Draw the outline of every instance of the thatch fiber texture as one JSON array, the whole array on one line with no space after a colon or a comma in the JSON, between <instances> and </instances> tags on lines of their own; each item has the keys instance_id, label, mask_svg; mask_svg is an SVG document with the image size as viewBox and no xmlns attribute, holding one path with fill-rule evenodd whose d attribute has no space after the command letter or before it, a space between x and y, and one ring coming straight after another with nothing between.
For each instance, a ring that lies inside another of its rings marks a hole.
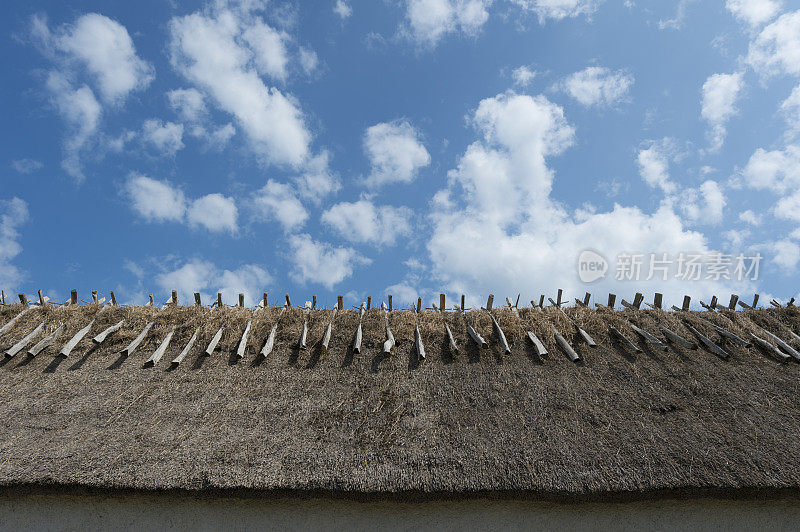
<instances>
[{"instance_id":1,"label":"thatch fiber texture","mask_svg":"<svg viewBox=\"0 0 800 532\"><path fill-rule=\"evenodd\" d=\"M66 330L56 343L34 358L21 355L3 360L0 373L0 485L76 485L102 488L304 490L363 493L408 491L462 493L502 491L542 494L644 493L661 490L768 488L800 488L800 364L778 362L760 348L735 346L701 320L700 316L744 338L758 324L798 348L790 333L800 331L797 309L757 310L725 314L565 308L574 323L554 309L493 310L513 350L503 354L486 311L468 311L466 318L490 344L482 350L467 336L465 317L449 311L445 316L461 352L451 353L440 312L422 312L418 317L428 359L419 362L414 346L415 316L409 311L392 311L388 319L397 343L391 355L381 353L385 335L383 311L371 308L363 317L364 341L359 355L351 350L359 314L351 309L336 313L329 350L319 346L332 311L309 312L309 349L299 350L303 310L179 307L160 308L88 306L32 309L0 339L4 351L46 319L48 324L34 342L66 322ZM725 361L704 349L655 351L632 331L631 322L663 340L659 323L693 341L684 319L733 355ZM96 324L68 358L54 356L62 345L94 318ZM178 327L165 355L153 369L142 366L173 326ZM582 363L572 364L553 340L553 326L580 352ZM153 319L154 327L130 357L119 356L122 349ZM629 352L608 334L610 323L644 351ZM124 318L125 326L96 348L91 337ZM274 351L265 359L257 355L277 319L278 333ZM195 346L179 367L171 365L198 326L200 330ZM524 333L530 329L545 343L550 355L540 359ZM239 361L234 352L249 319L252 324L245 358ZM212 356L202 354L220 325L225 333ZM21 310L20 304L0 308L0 326ZM577 333L576 322L600 344L589 349Z\"/></svg>"}]
</instances>

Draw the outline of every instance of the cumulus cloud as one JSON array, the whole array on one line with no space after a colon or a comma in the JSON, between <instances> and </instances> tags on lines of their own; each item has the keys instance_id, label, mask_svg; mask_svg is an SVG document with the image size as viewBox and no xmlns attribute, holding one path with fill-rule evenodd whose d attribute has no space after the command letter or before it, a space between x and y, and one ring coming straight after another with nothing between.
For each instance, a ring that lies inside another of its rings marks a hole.
<instances>
[{"instance_id":1,"label":"cumulus cloud","mask_svg":"<svg viewBox=\"0 0 800 532\"><path fill-rule=\"evenodd\" d=\"M756 70L765 75L773 75L783 73L793 75L800 75L800 10L784 14L763 29L757 37L750 43L746 62Z\"/></svg>"},{"instance_id":2,"label":"cumulus cloud","mask_svg":"<svg viewBox=\"0 0 800 532\"><path fill-rule=\"evenodd\" d=\"M761 148L757 149L750 158L741 173L743 186L755 189L766 189L777 193L781 193L800 187L800 146L790 145L783 150L767 151Z\"/></svg>"},{"instance_id":3,"label":"cumulus cloud","mask_svg":"<svg viewBox=\"0 0 800 532\"><path fill-rule=\"evenodd\" d=\"M333 10L342 20L349 18L352 14L352 9L349 4L346 0L335 0Z\"/></svg>"},{"instance_id":4,"label":"cumulus cloud","mask_svg":"<svg viewBox=\"0 0 800 532\"><path fill-rule=\"evenodd\" d=\"M269 40L276 42L281 40L259 15L264 8L262 4L245 2L237 4L218 2L201 11L172 19L169 24L171 38L170 47L172 64L184 77L209 96L220 109L231 114L248 137L251 148L261 162L301 168L310 156L311 135L297 100L275 87L267 86L258 74L263 73L280 79L286 64L285 52L269 46Z\"/></svg>"},{"instance_id":5,"label":"cumulus cloud","mask_svg":"<svg viewBox=\"0 0 800 532\"><path fill-rule=\"evenodd\" d=\"M196 89L191 88L187 89L178 89L170 91L167 94L170 107L185 121L191 123L198 122L203 118L207 111L203 95Z\"/></svg>"},{"instance_id":6,"label":"cumulus cloud","mask_svg":"<svg viewBox=\"0 0 800 532\"><path fill-rule=\"evenodd\" d=\"M663 19L659 20L658 25L659 29L663 30L666 29L673 29L677 30L682 28L685 19L688 6L697 0L679 0L676 11L675 17L670 19Z\"/></svg>"},{"instance_id":7,"label":"cumulus cloud","mask_svg":"<svg viewBox=\"0 0 800 532\"><path fill-rule=\"evenodd\" d=\"M195 227L202 227L212 232L224 232L235 233L237 229L238 210L233 199L229 198L217 193L213 193L194 200L189 207L187 211L187 220L190 226Z\"/></svg>"},{"instance_id":8,"label":"cumulus cloud","mask_svg":"<svg viewBox=\"0 0 800 532\"><path fill-rule=\"evenodd\" d=\"M563 81L563 89L572 97L584 106L610 106L627 99L629 91L635 80L631 74L623 70L613 71L604 67L591 66L581 71L572 74Z\"/></svg>"},{"instance_id":9,"label":"cumulus cloud","mask_svg":"<svg viewBox=\"0 0 800 532\"><path fill-rule=\"evenodd\" d=\"M710 151L717 151L722 147L726 134L726 125L730 118L738 112L736 104L743 87L743 74L738 72L733 74L715 74L708 77L702 88L702 108L701 115L708 123L711 129L708 134L711 144Z\"/></svg>"},{"instance_id":10,"label":"cumulus cloud","mask_svg":"<svg viewBox=\"0 0 800 532\"><path fill-rule=\"evenodd\" d=\"M125 194L131 203L131 208L144 219L151 222L182 221L186 210L186 199L184 193L166 181L159 181L143 175L134 174L127 180L124 190Z\"/></svg>"},{"instance_id":11,"label":"cumulus cloud","mask_svg":"<svg viewBox=\"0 0 800 532\"><path fill-rule=\"evenodd\" d=\"M347 278L351 277L356 267L369 264L371 260L360 255L353 248L343 247L337 247L330 244L313 240L309 234L302 234L289 237L290 255L294 270L289 274L296 283L315 283L324 286L330 290L337 284Z\"/></svg>"},{"instance_id":12,"label":"cumulus cloud","mask_svg":"<svg viewBox=\"0 0 800 532\"><path fill-rule=\"evenodd\" d=\"M771 20L777 15L781 8L782 2L778 0L726 0L726 7L735 17L751 26L759 26Z\"/></svg>"},{"instance_id":13,"label":"cumulus cloud","mask_svg":"<svg viewBox=\"0 0 800 532\"><path fill-rule=\"evenodd\" d=\"M306 75L310 75L316 71L319 65L319 60L315 51L309 48L304 47L300 47L299 52L300 63L302 68Z\"/></svg>"},{"instance_id":14,"label":"cumulus cloud","mask_svg":"<svg viewBox=\"0 0 800 532\"><path fill-rule=\"evenodd\" d=\"M430 162L430 155L421 141L419 132L409 123L403 119L387 123L379 123L367 129L363 141L365 152L370 161L371 167L370 174L366 179L366 183L370 188L392 183L409 183L415 179L420 168L427 166Z\"/></svg>"},{"instance_id":15,"label":"cumulus cloud","mask_svg":"<svg viewBox=\"0 0 800 532\"><path fill-rule=\"evenodd\" d=\"M786 134L787 138L792 139L796 137L800 132L800 84L793 89L793 90L788 98L781 104L781 110L785 117L788 129Z\"/></svg>"},{"instance_id":16,"label":"cumulus cloud","mask_svg":"<svg viewBox=\"0 0 800 532\"><path fill-rule=\"evenodd\" d=\"M174 155L185 146L182 140L184 128L182 124L178 124L171 122L163 122L157 119L147 119L143 125L142 136L145 141L161 153L168 155Z\"/></svg>"},{"instance_id":17,"label":"cumulus cloud","mask_svg":"<svg viewBox=\"0 0 800 532\"><path fill-rule=\"evenodd\" d=\"M364 199L354 202L342 202L334 205L324 212L321 218L322 222L332 228L342 237L352 242L382 245L394 245L398 237L405 236L411 233L410 220L413 212L407 207L377 206L370 201Z\"/></svg>"},{"instance_id":18,"label":"cumulus cloud","mask_svg":"<svg viewBox=\"0 0 800 532\"><path fill-rule=\"evenodd\" d=\"M512 77L515 86L526 87L532 82L535 77L537 73L529 68L530 67L524 65L517 68L512 71Z\"/></svg>"},{"instance_id":19,"label":"cumulus cloud","mask_svg":"<svg viewBox=\"0 0 800 532\"><path fill-rule=\"evenodd\" d=\"M670 179L669 168L670 161L676 157L677 150L675 141L670 138L665 138L659 141L652 141L647 148L641 149L638 153L637 159L640 175L645 182L651 187L660 189L666 194L673 194L677 189L676 184Z\"/></svg>"},{"instance_id":20,"label":"cumulus cloud","mask_svg":"<svg viewBox=\"0 0 800 532\"><path fill-rule=\"evenodd\" d=\"M526 10L533 12L538 16L540 23L544 24L548 19L559 20L570 17L576 17L582 15L590 15L594 13L603 0L510 0L515 4Z\"/></svg>"},{"instance_id":21,"label":"cumulus cloud","mask_svg":"<svg viewBox=\"0 0 800 532\"><path fill-rule=\"evenodd\" d=\"M739 215L739 220L749 225L756 226L761 225L762 220L762 216L755 213L750 209L742 211Z\"/></svg>"},{"instance_id":22,"label":"cumulus cloud","mask_svg":"<svg viewBox=\"0 0 800 532\"><path fill-rule=\"evenodd\" d=\"M489 15L487 9L492 0L406 0L406 19L407 25L402 32L423 47L433 47L446 35L457 32L469 36L476 36L488 19Z\"/></svg>"},{"instance_id":23,"label":"cumulus cloud","mask_svg":"<svg viewBox=\"0 0 800 532\"><path fill-rule=\"evenodd\" d=\"M44 167L43 163L37 160L25 158L21 159L12 161L11 166L14 170L21 174L30 174L35 172Z\"/></svg>"},{"instance_id":24,"label":"cumulus cloud","mask_svg":"<svg viewBox=\"0 0 800 532\"><path fill-rule=\"evenodd\" d=\"M800 246L789 240L781 240L772 243L768 246L774 254L773 258L773 262L786 271L790 273L795 271L800 260Z\"/></svg>"},{"instance_id":25,"label":"cumulus cloud","mask_svg":"<svg viewBox=\"0 0 800 532\"><path fill-rule=\"evenodd\" d=\"M308 213L298 198L293 188L289 185L270 179L265 186L254 194L252 200L257 218L266 221L278 221L287 232L296 230L303 226L308 218Z\"/></svg>"},{"instance_id":26,"label":"cumulus cloud","mask_svg":"<svg viewBox=\"0 0 800 532\"><path fill-rule=\"evenodd\" d=\"M55 67L47 74L46 87L52 103L64 120L68 129L65 137L62 167L69 175L80 181L85 178L80 156L89 149L98 131L103 108L95 95L96 90L105 103L117 107L134 91L146 88L154 78L154 68L137 55L133 42L124 26L109 18L96 13L90 13L80 17L73 23L51 30L45 18L38 16L32 18L31 35ZM85 77L89 83L78 81Z\"/></svg>"},{"instance_id":27,"label":"cumulus cloud","mask_svg":"<svg viewBox=\"0 0 800 532\"><path fill-rule=\"evenodd\" d=\"M24 278L23 272L11 262L23 251L20 241L19 228L28 221L29 216L27 203L19 198L15 197L9 200L0 200L0 286L9 293L15 291Z\"/></svg>"},{"instance_id":28,"label":"cumulus cloud","mask_svg":"<svg viewBox=\"0 0 800 532\"><path fill-rule=\"evenodd\" d=\"M126 98L132 91L146 88L154 78L154 70L152 65L138 57L132 40L125 27L108 17L95 13L89 13L78 18L75 23L57 28L54 32L49 29L44 18L34 17L32 27L33 36L38 39L48 52L55 55L62 68L72 70L71 63L79 63L91 74L103 99L108 102L118 103Z\"/></svg>"},{"instance_id":29,"label":"cumulus cloud","mask_svg":"<svg viewBox=\"0 0 800 532\"><path fill-rule=\"evenodd\" d=\"M231 305L238 303L238 293L245 294L246 306L254 305L261 300L261 294L273 281L273 277L261 266L253 264L247 264L233 270L223 269L209 261L198 259L193 259L176 268L156 275L156 283L165 293L177 289L179 300L194 301L194 292L200 292L202 301L209 302L216 299L216 293L222 293L224 303Z\"/></svg>"},{"instance_id":30,"label":"cumulus cloud","mask_svg":"<svg viewBox=\"0 0 800 532\"><path fill-rule=\"evenodd\" d=\"M472 117L481 138L467 148L457 167L448 173L448 186L436 194L432 211L433 234L428 244L433 273L450 291L465 293L540 293L543 279L549 287L565 287L568 293L583 293L587 287L577 277L577 258L584 249L591 247L606 257L612 268L607 277L593 285L595 291L657 290L677 299L687 288L678 281L665 282L658 276L648 280L646 267L635 287L614 279L614 260L623 253L666 253L673 257L682 252L703 254L710 251L703 234L685 229L682 220L669 205L663 204L651 215L634 207L614 206L608 213L587 209L570 212L550 197L554 175L547 163L548 159L561 153L573 143L574 131L565 118L562 109L543 96L534 97L507 93L483 100ZM692 292L719 289L724 283L703 280L694 282ZM667 272L673 278L676 272L674 263Z\"/></svg>"},{"instance_id":31,"label":"cumulus cloud","mask_svg":"<svg viewBox=\"0 0 800 532\"><path fill-rule=\"evenodd\" d=\"M86 85L76 88L60 73L53 71L48 76L46 85L51 97L51 101L65 122L68 130L64 143L64 158L61 165L65 172L79 181L84 180L83 166L81 162L81 155L87 148L98 129L102 113L102 109L92 90Z\"/></svg>"},{"instance_id":32,"label":"cumulus cloud","mask_svg":"<svg viewBox=\"0 0 800 532\"><path fill-rule=\"evenodd\" d=\"M194 200L188 199L182 191L167 181L159 181L143 175L132 174L125 183L122 194L130 203L131 208L146 221L158 223L168 221L188 224L193 228L202 227L212 232L224 232L235 233L237 229L238 210L233 200L220 194L210 194Z\"/></svg>"},{"instance_id":33,"label":"cumulus cloud","mask_svg":"<svg viewBox=\"0 0 800 532\"><path fill-rule=\"evenodd\" d=\"M300 196L315 203L319 203L324 198L339 191L341 187L341 185L338 175L330 170L329 165L329 155L327 151L323 151L310 160L301 174L295 177L294 181Z\"/></svg>"},{"instance_id":34,"label":"cumulus cloud","mask_svg":"<svg viewBox=\"0 0 800 532\"><path fill-rule=\"evenodd\" d=\"M679 198L678 207L683 213L686 218L694 223L715 225L721 223L723 216L723 209L727 202L720 186L716 181L711 180L707 180L697 188L689 188L682 191Z\"/></svg>"}]
</instances>

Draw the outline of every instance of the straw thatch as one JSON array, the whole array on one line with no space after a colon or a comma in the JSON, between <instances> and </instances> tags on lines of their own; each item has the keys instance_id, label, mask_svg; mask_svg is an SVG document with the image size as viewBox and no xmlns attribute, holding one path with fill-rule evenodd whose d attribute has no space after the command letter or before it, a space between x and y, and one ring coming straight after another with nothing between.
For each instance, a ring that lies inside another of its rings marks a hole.
<instances>
[{"instance_id":1,"label":"straw thatch","mask_svg":"<svg viewBox=\"0 0 800 532\"><path fill-rule=\"evenodd\" d=\"M452 354L440 313L421 312L418 320L428 358L420 363L414 345L415 316L409 311L392 311L388 321L397 343L391 355L381 353L385 332L383 310L373 308L364 314L362 353L351 351L359 316L354 310L336 313L329 350L319 346L332 312L318 309L308 314L308 350L298 348L304 313L294 308L280 315L275 349L265 360L257 356L280 310L114 307L85 306L31 309L0 340L3 352L46 319L41 338L65 322L66 328L58 341L34 358L20 355L3 360L0 369L0 486L38 485L144 489L316 490L355 493L504 493L580 495L707 489L780 489L800 487L800 364L781 363L760 347L741 347L720 336L706 319L744 338L764 327L799 349L790 333L800 331L797 308L714 313L565 309L573 322L554 309L494 310L511 346L511 354L503 353L487 312L447 313L445 318L461 351ZM665 342L658 323L694 341L683 320L733 355L726 361L704 349L655 349L632 331L631 322ZM68 358L55 356L60 347L94 318L95 325ZM554 341L554 326L582 356L580 364L571 363ZM142 367L173 326L176 331L163 358L153 368ZM129 358L118 354L152 319L156 324ZM90 338L124 318L126 324L97 347ZM196 345L179 366L170 365L199 326ZM543 341L550 355L540 359L525 334L530 329ZM466 318L490 344L482 350L466 335ZM244 359L239 360L235 352L247 322L253 320ZM611 324L643 351L629 350L608 331ZM202 354L220 325L225 333L212 356ZM576 324L586 330L600 346L589 349L576 333ZM0 308L0 326L21 310L20 304Z\"/></svg>"}]
</instances>

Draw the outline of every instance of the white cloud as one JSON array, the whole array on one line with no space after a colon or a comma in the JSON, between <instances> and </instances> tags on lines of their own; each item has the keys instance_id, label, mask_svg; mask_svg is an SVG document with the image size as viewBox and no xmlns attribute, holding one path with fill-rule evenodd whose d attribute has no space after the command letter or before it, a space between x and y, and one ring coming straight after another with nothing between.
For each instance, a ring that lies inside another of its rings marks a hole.
<instances>
[{"instance_id":1,"label":"white cloud","mask_svg":"<svg viewBox=\"0 0 800 532\"><path fill-rule=\"evenodd\" d=\"M651 187L660 189L666 194L673 194L677 189L676 185L671 180L669 172L669 162L674 159L675 153L675 144L673 140L668 137L657 142L651 142L648 148L640 150L637 157L641 178Z\"/></svg>"},{"instance_id":2,"label":"white cloud","mask_svg":"<svg viewBox=\"0 0 800 532\"><path fill-rule=\"evenodd\" d=\"M781 104L781 110L785 117L788 129L786 134L787 138L791 139L800 134L800 84L793 89L793 90L788 98Z\"/></svg>"},{"instance_id":3,"label":"white cloud","mask_svg":"<svg viewBox=\"0 0 800 532\"><path fill-rule=\"evenodd\" d=\"M342 20L349 18L352 14L352 9L346 0L335 0L333 10Z\"/></svg>"},{"instance_id":4,"label":"white cloud","mask_svg":"<svg viewBox=\"0 0 800 532\"><path fill-rule=\"evenodd\" d=\"M284 80L287 74L288 57L285 42L289 39L288 35L269 26L259 19L255 19L251 25L244 30L243 37L254 53L256 67L261 74L270 76L279 80Z\"/></svg>"},{"instance_id":5,"label":"white cloud","mask_svg":"<svg viewBox=\"0 0 800 532\"><path fill-rule=\"evenodd\" d=\"M183 125L170 122L165 123L157 119L149 119L144 122L142 134L145 141L146 141L163 154L172 155L184 147L182 139L184 129Z\"/></svg>"},{"instance_id":6,"label":"white cloud","mask_svg":"<svg viewBox=\"0 0 800 532\"><path fill-rule=\"evenodd\" d=\"M371 167L370 175L366 179L366 184L371 187L377 187L385 184L396 183L409 183L415 179L420 168L427 166L430 162L430 155L420 140L420 136L418 132L411 124L404 120L397 120L389 123L379 123L368 128L363 139L364 149L370 161Z\"/></svg>"},{"instance_id":7,"label":"white cloud","mask_svg":"<svg viewBox=\"0 0 800 532\"><path fill-rule=\"evenodd\" d=\"M24 276L23 272L11 262L23 251L20 241L19 227L25 223L29 218L27 203L19 198L15 197L9 200L0 200L0 284L7 293L16 291Z\"/></svg>"},{"instance_id":8,"label":"white cloud","mask_svg":"<svg viewBox=\"0 0 800 532\"><path fill-rule=\"evenodd\" d=\"M80 160L82 152L88 147L90 141L97 131L101 118L102 110L91 89L85 85L75 89L64 76L54 71L49 74L47 80L47 88L51 95L51 101L67 124L68 131L64 144L64 153L65 157L62 162L62 168L71 176L80 181L84 179L83 168Z\"/></svg>"},{"instance_id":9,"label":"white cloud","mask_svg":"<svg viewBox=\"0 0 800 532\"><path fill-rule=\"evenodd\" d=\"M762 219L761 215L758 215L751 210L747 210L743 211L739 214L739 220L749 225L756 226L761 225Z\"/></svg>"},{"instance_id":10,"label":"white cloud","mask_svg":"<svg viewBox=\"0 0 800 532\"><path fill-rule=\"evenodd\" d=\"M767 151L761 148L757 149L751 157L742 172L743 184L749 188L758 189L767 189L777 193L783 193L788 190L800 187L800 146L789 145L783 150Z\"/></svg>"},{"instance_id":11,"label":"white cloud","mask_svg":"<svg viewBox=\"0 0 800 532\"><path fill-rule=\"evenodd\" d=\"M327 151L322 151L308 162L303 172L294 179L296 185L300 196L313 202L318 203L324 198L331 194L338 192L341 188L341 184L338 176L329 169L329 155Z\"/></svg>"},{"instance_id":12,"label":"white cloud","mask_svg":"<svg viewBox=\"0 0 800 532\"><path fill-rule=\"evenodd\" d=\"M681 192L680 199L678 206L687 218L694 223L708 224L715 225L721 223L723 216L723 211L726 201L724 194L718 183L712 180L706 180L698 189L686 189Z\"/></svg>"},{"instance_id":13,"label":"white cloud","mask_svg":"<svg viewBox=\"0 0 800 532\"><path fill-rule=\"evenodd\" d=\"M51 33L44 18L33 17L33 33L51 53L60 52L65 56L57 60L64 63L64 67L70 69L69 63L77 61L83 65L96 81L98 90L105 101L117 103L125 99L130 92L147 87L154 78L154 69L150 64L138 57L133 42L124 26L105 16L95 13L89 13L78 18L73 25L66 25Z\"/></svg>"},{"instance_id":14,"label":"white cloud","mask_svg":"<svg viewBox=\"0 0 800 532\"><path fill-rule=\"evenodd\" d=\"M581 15L590 15L594 13L603 0L513 0L511 1L526 10L532 11L538 16L540 23L545 23L547 19L560 20L569 17L575 17Z\"/></svg>"},{"instance_id":15,"label":"white cloud","mask_svg":"<svg viewBox=\"0 0 800 532\"><path fill-rule=\"evenodd\" d=\"M41 169L44 165L40 161L26 158L23 159L15 160L11 163L12 168L16 171L21 174L30 174L35 172Z\"/></svg>"},{"instance_id":16,"label":"white cloud","mask_svg":"<svg viewBox=\"0 0 800 532\"><path fill-rule=\"evenodd\" d=\"M773 210L774 213L777 218L800 222L800 191L795 191L793 194L782 196L776 204Z\"/></svg>"},{"instance_id":17,"label":"white cloud","mask_svg":"<svg viewBox=\"0 0 800 532\"><path fill-rule=\"evenodd\" d=\"M182 120L192 123L200 121L205 115L207 111L203 95L196 89L191 88L187 89L178 89L167 92L168 101L171 107L174 111L178 113Z\"/></svg>"},{"instance_id":18,"label":"white cloud","mask_svg":"<svg viewBox=\"0 0 800 532\"><path fill-rule=\"evenodd\" d=\"M591 66L581 71L572 74L565 79L563 87L566 92L584 106L610 106L626 99L630 89L634 82L634 76L623 70L612 71L604 67Z\"/></svg>"},{"instance_id":19,"label":"white cloud","mask_svg":"<svg viewBox=\"0 0 800 532\"><path fill-rule=\"evenodd\" d=\"M404 30L404 34L422 46L433 47L447 34L460 32L468 36L476 36L489 17L487 9L492 0L406 0L406 17L408 26Z\"/></svg>"},{"instance_id":20,"label":"white cloud","mask_svg":"<svg viewBox=\"0 0 800 532\"><path fill-rule=\"evenodd\" d=\"M512 71L512 77L514 81L514 85L524 87L528 86L532 82L535 77L537 73L529 68L530 67L524 65L517 68Z\"/></svg>"},{"instance_id":21,"label":"white cloud","mask_svg":"<svg viewBox=\"0 0 800 532\"><path fill-rule=\"evenodd\" d=\"M295 282L302 283L312 282L320 284L331 290L335 285L352 276L354 270L357 266L370 264L371 260L361 256L353 248L336 247L326 243L315 241L307 233L289 237L290 255L294 268L290 275Z\"/></svg>"},{"instance_id":22,"label":"white cloud","mask_svg":"<svg viewBox=\"0 0 800 532\"><path fill-rule=\"evenodd\" d=\"M659 29L663 30L666 29L681 29L686 16L686 12L689 5L696 0L679 0L675 17L671 19L665 19L659 20L658 25Z\"/></svg>"},{"instance_id":23,"label":"white cloud","mask_svg":"<svg viewBox=\"0 0 800 532\"><path fill-rule=\"evenodd\" d=\"M772 75L782 73L793 75L800 75L800 10L794 12L783 14L775 21L764 28L755 40L751 42L746 60L754 69L765 75Z\"/></svg>"},{"instance_id":24,"label":"white cloud","mask_svg":"<svg viewBox=\"0 0 800 532\"><path fill-rule=\"evenodd\" d=\"M736 103L743 87L743 74L738 72L733 74L715 74L708 77L702 88L702 108L701 115L712 128L708 135L711 141L711 151L717 151L722 147L726 133L726 125L730 118L737 113Z\"/></svg>"},{"instance_id":25,"label":"white cloud","mask_svg":"<svg viewBox=\"0 0 800 532\"><path fill-rule=\"evenodd\" d=\"M299 53L300 61L301 66L306 74L309 75L315 72L319 66L319 62L318 57L315 51L309 48L304 47L300 47Z\"/></svg>"},{"instance_id":26,"label":"white cloud","mask_svg":"<svg viewBox=\"0 0 800 532\"><path fill-rule=\"evenodd\" d=\"M759 26L773 19L780 11L782 2L778 0L726 0L726 8L738 19L752 26Z\"/></svg>"},{"instance_id":27,"label":"white cloud","mask_svg":"<svg viewBox=\"0 0 800 532\"><path fill-rule=\"evenodd\" d=\"M323 213L321 218L322 222L334 229L344 238L352 242L382 245L394 245L398 237L405 236L411 233L410 219L414 213L407 207L376 206L370 201L364 199L354 202L342 202L334 205Z\"/></svg>"},{"instance_id":28,"label":"white cloud","mask_svg":"<svg viewBox=\"0 0 800 532\"><path fill-rule=\"evenodd\" d=\"M152 222L175 221L182 222L186 209L186 199L182 191L174 187L166 181L160 181L141 175L134 174L126 182L124 192L131 203L131 208L146 220Z\"/></svg>"},{"instance_id":29,"label":"white cloud","mask_svg":"<svg viewBox=\"0 0 800 532\"><path fill-rule=\"evenodd\" d=\"M276 67L254 49L245 45L247 29L266 25L258 14L265 6L248 2L233 6L221 2L203 11L172 19L169 24L171 37L170 47L172 64L180 73L210 96L218 107L234 116L242 130L246 133L252 150L263 164L287 165L298 168L302 167L310 155L311 134L306 126L298 101L274 87L268 87L259 76L259 71L272 69L274 74Z\"/></svg>"},{"instance_id":30,"label":"white cloud","mask_svg":"<svg viewBox=\"0 0 800 532\"><path fill-rule=\"evenodd\" d=\"M179 301L194 301L194 292L200 292L203 303L207 304L216 299L216 293L222 293L224 304L237 304L239 292L245 294L246 305L253 306L261 299L261 295L266 287L273 282L272 276L264 269L258 265L250 264L244 265L234 270L221 269L211 262L198 259L194 259L173 270L162 273L156 276L156 283L165 293L177 289Z\"/></svg>"},{"instance_id":31,"label":"white cloud","mask_svg":"<svg viewBox=\"0 0 800 532\"><path fill-rule=\"evenodd\" d=\"M261 219L267 221L277 220L287 232L294 231L303 226L308 218L308 213L297 197L295 192L290 185L280 183L270 179L264 187L254 194L252 200L257 216Z\"/></svg>"},{"instance_id":32,"label":"white cloud","mask_svg":"<svg viewBox=\"0 0 800 532\"><path fill-rule=\"evenodd\" d=\"M637 208L617 205L607 213L588 210L569 212L550 196L554 176L546 160L564 151L573 143L574 131L564 118L563 109L541 96L534 97L507 93L483 100L472 118L482 137L467 148L457 168L448 173L449 186L436 195L430 216L433 224L433 234L428 244L433 276L449 291L474 294L499 293L540 293L542 278L551 289L564 288L568 294L581 294L588 288L577 277L577 256L589 245L609 259L612 268L606 278L592 285L591 291L658 291L677 300L687 288L676 280L663 281L659 275L649 280L646 266L636 284L615 280L614 262L621 253L666 253L673 257L682 252L707 253L709 249L703 234L685 229L681 218L665 203L650 215ZM702 280L693 283L692 292L724 289L724 283ZM675 275L674 264L668 274Z\"/></svg>"},{"instance_id":33,"label":"white cloud","mask_svg":"<svg viewBox=\"0 0 800 532\"><path fill-rule=\"evenodd\" d=\"M187 220L190 226L195 227L203 227L212 232L228 232L232 234L236 232L237 226L238 210L233 199L229 198L217 193L213 193L194 200L189 207L187 211Z\"/></svg>"},{"instance_id":34,"label":"white cloud","mask_svg":"<svg viewBox=\"0 0 800 532\"><path fill-rule=\"evenodd\" d=\"M404 281L387 287L385 290L385 294L392 295L394 308L402 308L412 305L416 305L417 299L420 295L418 289L409 282Z\"/></svg>"},{"instance_id":35,"label":"white cloud","mask_svg":"<svg viewBox=\"0 0 800 532\"><path fill-rule=\"evenodd\" d=\"M800 259L800 247L795 243L788 240L783 240L774 242L770 245L770 249L774 252L773 262L788 272L794 272Z\"/></svg>"}]
</instances>

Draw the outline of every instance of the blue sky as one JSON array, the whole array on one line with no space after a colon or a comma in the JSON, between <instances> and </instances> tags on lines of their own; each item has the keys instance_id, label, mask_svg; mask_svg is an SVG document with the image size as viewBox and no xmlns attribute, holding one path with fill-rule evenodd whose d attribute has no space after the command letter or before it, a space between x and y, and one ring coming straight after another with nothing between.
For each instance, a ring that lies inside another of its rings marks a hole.
<instances>
[{"instance_id":1,"label":"blue sky","mask_svg":"<svg viewBox=\"0 0 800 532\"><path fill-rule=\"evenodd\" d=\"M230 303L243 291L252 304L262 291L305 299L313 293L329 306L340 293L351 303L392 293L399 302L465 292L476 302L490 292L503 296L523 292L523 301L562 287L570 295L663 291L670 304L686 293L701 299L732 292L792 297L800 255L800 7L786 0L652 1L553 0L243 1L210 2L28 2L5 6L0 44L6 65L2 87L3 125L0 129L4 184L0 204L0 284L7 293L44 291L55 300L67 299L69 289L114 291L122 302L143 303L150 292L162 299L175 287L184 299L197 290L208 300L219 290ZM758 279L703 275L698 280L681 277L677 257L688 253L711 262L716 255L761 257ZM610 265L605 277L588 284L578 276L578 256L587 248L600 254ZM614 275L621 256L643 256L643 276L634 282ZM668 279L646 275L651 255L667 255Z\"/></svg>"}]
</instances>

